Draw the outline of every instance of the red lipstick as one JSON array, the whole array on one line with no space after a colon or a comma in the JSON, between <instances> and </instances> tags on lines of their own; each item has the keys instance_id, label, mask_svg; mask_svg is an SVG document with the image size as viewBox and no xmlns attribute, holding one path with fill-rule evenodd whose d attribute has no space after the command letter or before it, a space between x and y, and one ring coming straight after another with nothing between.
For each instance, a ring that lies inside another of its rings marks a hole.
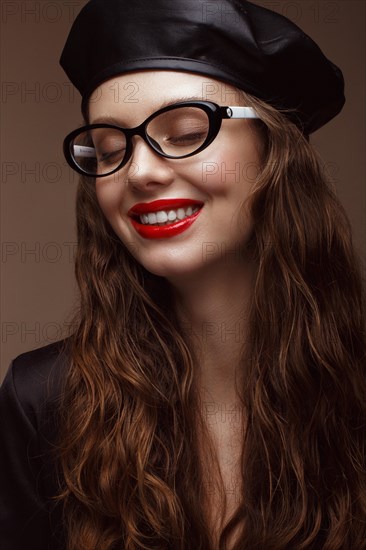
<instances>
[{"instance_id":1,"label":"red lipstick","mask_svg":"<svg viewBox=\"0 0 366 550\"><path fill-rule=\"evenodd\" d=\"M173 209L177 209L180 207L187 207L191 205L194 206L202 206L204 202L195 200L187 199L161 199L147 203L138 203L133 206L128 212L128 216L135 215L139 215L143 213L156 212L162 210Z\"/></svg>"},{"instance_id":2,"label":"red lipstick","mask_svg":"<svg viewBox=\"0 0 366 550\"><path fill-rule=\"evenodd\" d=\"M164 210L183 208L199 206L203 206L203 202L189 199L161 199L147 203L139 203L134 205L128 212L133 226L140 235L145 238L155 239L172 237L185 231L193 223L200 213L201 209L188 216L183 219L172 222L165 225L152 225L140 223L139 215L156 212Z\"/></svg>"}]
</instances>

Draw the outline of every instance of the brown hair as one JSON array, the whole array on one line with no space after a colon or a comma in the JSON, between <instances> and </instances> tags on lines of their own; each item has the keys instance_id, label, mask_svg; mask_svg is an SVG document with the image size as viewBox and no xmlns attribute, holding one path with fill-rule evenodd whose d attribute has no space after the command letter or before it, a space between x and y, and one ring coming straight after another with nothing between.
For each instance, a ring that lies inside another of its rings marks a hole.
<instances>
[{"instance_id":1,"label":"brown hair","mask_svg":"<svg viewBox=\"0 0 366 550\"><path fill-rule=\"evenodd\" d=\"M219 549L224 549L231 531L238 526L241 532L233 550L325 549L366 548L366 487L365 462L366 400L364 290L361 261L354 249L350 224L313 148L293 123L268 105L243 93L247 104L256 108L265 124L266 156L248 201L255 226L251 244L258 262L247 354L243 361L244 380L241 394L247 422L241 458L243 494L237 512L221 534ZM61 417L60 459L64 483L59 497L64 501L69 550L212 549L212 541L202 504L207 497L195 427L202 424L200 402L195 383L195 356L189 336L182 331L169 305L169 288L164 279L153 275L136 262L104 218L97 201L93 179L81 177L77 200L78 247L76 261L76 276L80 291L80 307L75 316L76 330L70 339L72 366L68 374Z\"/></svg>"}]
</instances>

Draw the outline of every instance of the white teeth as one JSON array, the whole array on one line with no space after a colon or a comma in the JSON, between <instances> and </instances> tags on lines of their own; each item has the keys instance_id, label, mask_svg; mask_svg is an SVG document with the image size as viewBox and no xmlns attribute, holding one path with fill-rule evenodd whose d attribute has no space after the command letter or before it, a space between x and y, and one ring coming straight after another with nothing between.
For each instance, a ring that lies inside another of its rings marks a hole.
<instances>
[{"instance_id":1,"label":"white teeth","mask_svg":"<svg viewBox=\"0 0 366 550\"><path fill-rule=\"evenodd\" d=\"M168 216L166 212L164 211L160 211L156 213L157 222L162 223L166 222L168 220Z\"/></svg>"},{"instance_id":2,"label":"white teeth","mask_svg":"<svg viewBox=\"0 0 366 550\"><path fill-rule=\"evenodd\" d=\"M175 211L174 210L170 210L168 213L168 220L170 221L174 221L176 219L177 215Z\"/></svg>"},{"instance_id":3,"label":"white teeth","mask_svg":"<svg viewBox=\"0 0 366 550\"><path fill-rule=\"evenodd\" d=\"M178 208L178 210L160 211L152 213L144 214L140 214L140 219L141 223L146 224L165 224L170 222L174 222L176 219L181 220L187 216L191 215L199 210L198 206L190 206L185 209L183 208Z\"/></svg>"}]
</instances>

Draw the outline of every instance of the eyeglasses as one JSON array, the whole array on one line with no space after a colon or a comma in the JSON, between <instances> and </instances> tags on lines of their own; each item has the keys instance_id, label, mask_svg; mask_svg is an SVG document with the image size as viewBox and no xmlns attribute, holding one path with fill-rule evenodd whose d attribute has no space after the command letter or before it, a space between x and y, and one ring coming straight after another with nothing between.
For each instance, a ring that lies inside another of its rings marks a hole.
<instances>
[{"instance_id":1,"label":"eyeglasses","mask_svg":"<svg viewBox=\"0 0 366 550\"><path fill-rule=\"evenodd\" d=\"M63 149L65 157L71 168L84 175L95 177L105 177L117 171L127 163L132 153L132 136L139 135L159 156L171 159L180 159L189 157L200 152L210 145L218 134L223 119L242 119L259 117L253 108L238 106L220 106L212 102L200 101L188 101L170 105L159 110L154 113L138 126L134 128L124 128L109 124L92 124L81 127L68 134L64 140Z\"/></svg>"}]
</instances>

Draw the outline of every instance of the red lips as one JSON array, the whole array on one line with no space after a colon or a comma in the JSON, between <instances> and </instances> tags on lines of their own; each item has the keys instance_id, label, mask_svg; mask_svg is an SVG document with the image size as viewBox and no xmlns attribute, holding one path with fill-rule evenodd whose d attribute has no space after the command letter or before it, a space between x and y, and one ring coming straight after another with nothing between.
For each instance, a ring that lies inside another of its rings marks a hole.
<instances>
[{"instance_id":1,"label":"red lips","mask_svg":"<svg viewBox=\"0 0 366 550\"><path fill-rule=\"evenodd\" d=\"M176 236L182 233L188 229L201 213L202 207L195 212L181 220L177 220L169 224L159 225L161 224L154 225L144 224L140 222L139 215L165 210L183 208L190 206L203 206L203 202L189 199L162 199L146 203L139 203L134 206L127 212L131 219L131 224L140 236L146 239L163 239Z\"/></svg>"},{"instance_id":2,"label":"red lips","mask_svg":"<svg viewBox=\"0 0 366 550\"><path fill-rule=\"evenodd\" d=\"M204 202L190 199L162 199L154 201L147 203L138 203L133 206L128 212L128 216L139 215L145 213L150 213L159 211L164 210L173 209L175 210L181 207L185 208L191 205L194 206L202 206Z\"/></svg>"}]
</instances>

